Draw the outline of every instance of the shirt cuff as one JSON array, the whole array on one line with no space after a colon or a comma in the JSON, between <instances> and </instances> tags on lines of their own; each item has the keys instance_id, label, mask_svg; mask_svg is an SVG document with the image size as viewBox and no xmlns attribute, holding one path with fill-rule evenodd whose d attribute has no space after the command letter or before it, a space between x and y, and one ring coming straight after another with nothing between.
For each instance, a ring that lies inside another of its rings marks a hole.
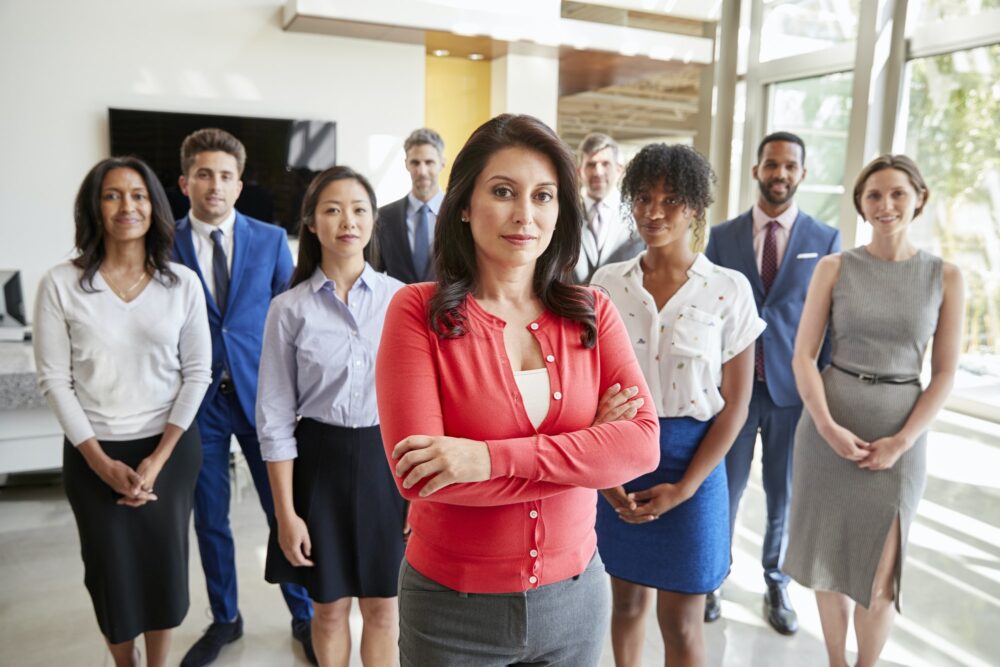
<instances>
[{"instance_id":1,"label":"shirt cuff","mask_svg":"<svg viewBox=\"0 0 1000 667\"><path fill-rule=\"evenodd\" d=\"M261 439L260 442L261 455L263 460L276 462L290 460L297 458L297 443L294 437L280 440Z\"/></svg>"},{"instance_id":2,"label":"shirt cuff","mask_svg":"<svg viewBox=\"0 0 1000 667\"><path fill-rule=\"evenodd\" d=\"M537 435L528 437L507 439L500 441L485 441L490 454L491 464L491 479L515 477L530 479L535 479L534 474L537 468Z\"/></svg>"},{"instance_id":3,"label":"shirt cuff","mask_svg":"<svg viewBox=\"0 0 1000 667\"><path fill-rule=\"evenodd\" d=\"M86 441L92 438L96 438L96 434L89 422L85 425L73 426L68 427L66 431L66 438L72 443L74 447L77 447Z\"/></svg>"}]
</instances>

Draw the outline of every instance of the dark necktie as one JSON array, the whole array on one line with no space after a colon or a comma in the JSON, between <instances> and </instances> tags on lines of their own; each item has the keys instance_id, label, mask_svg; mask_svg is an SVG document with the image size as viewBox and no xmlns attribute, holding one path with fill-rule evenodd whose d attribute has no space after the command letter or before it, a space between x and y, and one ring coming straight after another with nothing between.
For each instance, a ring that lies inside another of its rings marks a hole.
<instances>
[{"instance_id":1,"label":"dark necktie","mask_svg":"<svg viewBox=\"0 0 1000 667\"><path fill-rule=\"evenodd\" d=\"M766 297L774 281L778 269L776 231L779 223L773 219L767 224L761 262L761 269L760 273ZM761 381L765 381L765 373L763 343L763 337L759 337L757 341L755 361L755 372L757 379Z\"/></svg>"},{"instance_id":2,"label":"dark necktie","mask_svg":"<svg viewBox=\"0 0 1000 667\"><path fill-rule=\"evenodd\" d=\"M216 229L211 232L211 238L213 242L213 258L212 265L215 288L215 299L220 312L224 316L229 286L229 273L227 265L227 257L222 242L222 232Z\"/></svg>"},{"instance_id":3,"label":"dark necktie","mask_svg":"<svg viewBox=\"0 0 1000 667\"><path fill-rule=\"evenodd\" d=\"M601 239L603 228L603 220L600 209L600 204L596 202L595 203L592 209L592 215L589 226L599 255L601 248Z\"/></svg>"},{"instance_id":4,"label":"dark necktie","mask_svg":"<svg viewBox=\"0 0 1000 667\"><path fill-rule=\"evenodd\" d=\"M429 206L425 203L418 209L418 213L414 243L413 248L413 261L418 281L424 280L427 272L427 268L429 257L429 236L428 232L429 224Z\"/></svg>"}]
</instances>

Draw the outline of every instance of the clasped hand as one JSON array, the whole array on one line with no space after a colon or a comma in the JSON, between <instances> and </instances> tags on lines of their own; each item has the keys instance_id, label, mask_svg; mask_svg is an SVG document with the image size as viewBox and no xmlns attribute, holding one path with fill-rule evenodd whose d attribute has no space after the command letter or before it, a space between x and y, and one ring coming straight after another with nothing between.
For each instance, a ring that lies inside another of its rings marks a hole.
<instances>
[{"instance_id":1,"label":"clasped hand","mask_svg":"<svg viewBox=\"0 0 1000 667\"><path fill-rule=\"evenodd\" d=\"M626 493L623 486L600 490L602 494L623 521L634 524L641 524L650 522L689 499L692 495L680 484L662 483L643 490Z\"/></svg>"},{"instance_id":2,"label":"clasped hand","mask_svg":"<svg viewBox=\"0 0 1000 667\"><path fill-rule=\"evenodd\" d=\"M135 470L121 461L111 460L99 475L103 481L122 497L117 500L117 504L132 507L139 507L158 498L153 491L153 485L162 465L151 457L146 457Z\"/></svg>"},{"instance_id":3,"label":"clasped hand","mask_svg":"<svg viewBox=\"0 0 1000 667\"><path fill-rule=\"evenodd\" d=\"M857 464L861 468L876 471L892 468L909 446L905 439L898 435L883 437L868 444L868 456Z\"/></svg>"},{"instance_id":4,"label":"clasped hand","mask_svg":"<svg viewBox=\"0 0 1000 667\"><path fill-rule=\"evenodd\" d=\"M905 439L898 434L881 438L871 442L866 442L849 430L834 422L819 433L835 452L844 459L857 463L859 468L875 471L890 469L908 448L908 444Z\"/></svg>"},{"instance_id":5,"label":"clasped hand","mask_svg":"<svg viewBox=\"0 0 1000 667\"><path fill-rule=\"evenodd\" d=\"M395 474L402 479L402 486L408 489L427 479L419 493L420 497L426 497L451 484L485 481L490 478L492 468L489 450L485 442L462 438L443 436L411 435L397 443L391 457L396 461Z\"/></svg>"}]
</instances>

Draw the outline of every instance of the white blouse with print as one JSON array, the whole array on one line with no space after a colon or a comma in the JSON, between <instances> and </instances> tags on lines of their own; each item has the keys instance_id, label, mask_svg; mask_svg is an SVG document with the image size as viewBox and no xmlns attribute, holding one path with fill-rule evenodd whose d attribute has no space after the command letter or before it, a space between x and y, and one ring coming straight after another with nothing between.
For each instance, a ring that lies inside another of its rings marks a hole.
<instances>
[{"instance_id":1,"label":"white blouse with print","mask_svg":"<svg viewBox=\"0 0 1000 667\"><path fill-rule=\"evenodd\" d=\"M607 290L623 319L635 352L648 383L659 417L691 417L705 422L721 411L725 403L720 391L722 365L751 345L767 325L758 315L750 285L745 276L737 271L715 265L699 253L688 271L688 279L657 313L654 297L642 285L641 255L629 261L606 265L596 272L591 283Z\"/></svg>"}]
</instances>

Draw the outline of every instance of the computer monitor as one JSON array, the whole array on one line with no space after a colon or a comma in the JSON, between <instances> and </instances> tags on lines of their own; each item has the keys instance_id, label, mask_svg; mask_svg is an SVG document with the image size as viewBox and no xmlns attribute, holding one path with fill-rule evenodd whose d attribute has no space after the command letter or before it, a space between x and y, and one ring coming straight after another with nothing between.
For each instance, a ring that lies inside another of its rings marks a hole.
<instances>
[{"instance_id":1,"label":"computer monitor","mask_svg":"<svg viewBox=\"0 0 1000 667\"><path fill-rule=\"evenodd\" d=\"M27 319L20 278L20 272L15 270L0 270L0 327L13 327L22 328L27 325Z\"/></svg>"}]
</instances>

